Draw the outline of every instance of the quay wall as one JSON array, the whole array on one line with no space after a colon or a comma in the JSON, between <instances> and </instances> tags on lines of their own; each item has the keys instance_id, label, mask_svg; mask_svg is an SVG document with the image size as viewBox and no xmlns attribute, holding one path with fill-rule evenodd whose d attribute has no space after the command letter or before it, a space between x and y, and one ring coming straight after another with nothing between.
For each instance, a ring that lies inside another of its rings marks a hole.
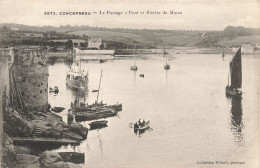
<instances>
[{"instance_id":1,"label":"quay wall","mask_svg":"<svg viewBox=\"0 0 260 168\"><path fill-rule=\"evenodd\" d=\"M48 76L49 76L47 63L48 57L48 51L44 49L38 49L23 49L15 50L14 60L14 64L12 70L14 80L13 81L17 87L17 89L23 100L24 105L26 110L31 111L44 111L48 109Z\"/></svg>"}]
</instances>

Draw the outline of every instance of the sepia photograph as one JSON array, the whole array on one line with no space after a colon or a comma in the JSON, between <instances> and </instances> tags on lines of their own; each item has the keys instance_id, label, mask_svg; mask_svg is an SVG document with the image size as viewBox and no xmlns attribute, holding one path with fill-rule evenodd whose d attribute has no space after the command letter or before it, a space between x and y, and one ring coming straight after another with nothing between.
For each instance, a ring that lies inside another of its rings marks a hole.
<instances>
[{"instance_id":1,"label":"sepia photograph","mask_svg":"<svg viewBox=\"0 0 260 168\"><path fill-rule=\"evenodd\" d=\"M130 0L36 0L0 0L0 164L2 168L256 168L260 168L259 109L260 69L260 0L254 0Z\"/></svg>"}]
</instances>

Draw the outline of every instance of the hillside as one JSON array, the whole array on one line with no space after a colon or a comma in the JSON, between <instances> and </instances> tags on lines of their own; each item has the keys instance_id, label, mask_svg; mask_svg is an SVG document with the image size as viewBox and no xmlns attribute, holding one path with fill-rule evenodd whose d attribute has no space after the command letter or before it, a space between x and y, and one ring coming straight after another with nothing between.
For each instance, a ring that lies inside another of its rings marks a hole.
<instances>
[{"instance_id":1,"label":"hillside","mask_svg":"<svg viewBox=\"0 0 260 168\"><path fill-rule=\"evenodd\" d=\"M56 38L66 39L71 38L76 38L87 39L87 37L94 38L101 38L106 41L111 42L118 42L129 46L136 45L140 48L171 48L175 46L186 46L209 47L232 46L247 43L254 45L257 43L260 43L260 28L252 29L254 28L236 27L228 26L222 31L209 31L187 30L171 30L139 29L106 28L102 27L78 26L71 26L69 25L57 27L49 26L30 26L18 24L0 24L0 28L6 27L13 28L21 32L39 32L49 35L53 34L57 36Z\"/></svg>"}]
</instances>

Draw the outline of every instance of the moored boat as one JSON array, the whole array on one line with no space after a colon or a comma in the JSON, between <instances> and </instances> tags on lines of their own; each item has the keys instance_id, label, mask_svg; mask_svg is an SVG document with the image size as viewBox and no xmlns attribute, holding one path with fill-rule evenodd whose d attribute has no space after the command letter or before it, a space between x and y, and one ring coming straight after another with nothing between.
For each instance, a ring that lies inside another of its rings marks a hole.
<instances>
[{"instance_id":1,"label":"moored boat","mask_svg":"<svg viewBox=\"0 0 260 168\"><path fill-rule=\"evenodd\" d=\"M57 86L56 86L53 88L50 87L49 90L50 94L51 92L58 93L59 91L59 90Z\"/></svg>"},{"instance_id":2,"label":"moored boat","mask_svg":"<svg viewBox=\"0 0 260 168\"><path fill-rule=\"evenodd\" d=\"M86 88L88 83L88 73L85 73L84 70L82 72L80 67L79 69L79 67L78 62L77 65L75 68L75 69L70 68L68 72L67 73L66 78L66 82L67 86L68 86L73 89Z\"/></svg>"}]
</instances>

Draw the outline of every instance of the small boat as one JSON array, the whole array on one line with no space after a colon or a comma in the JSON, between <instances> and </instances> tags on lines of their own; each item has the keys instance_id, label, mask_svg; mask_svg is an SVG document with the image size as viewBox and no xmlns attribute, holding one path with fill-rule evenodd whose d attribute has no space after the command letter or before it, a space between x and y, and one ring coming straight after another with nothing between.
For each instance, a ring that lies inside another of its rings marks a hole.
<instances>
[{"instance_id":1,"label":"small boat","mask_svg":"<svg viewBox=\"0 0 260 168\"><path fill-rule=\"evenodd\" d=\"M95 89L97 90L93 89L92 92L98 92L100 90Z\"/></svg>"},{"instance_id":2,"label":"small boat","mask_svg":"<svg viewBox=\"0 0 260 168\"><path fill-rule=\"evenodd\" d=\"M57 86L56 86L53 88L50 87L49 90L50 94L51 92L58 93L59 91L59 90Z\"/></svg>"},{"instance_id":3,"label":"small boat","mask_svg":"<svg viewBox=\"0 0 260 168\"><path fill-rule=\"evenodd\" d=\"M144 77L144 74L139 74L140 77Z\"/></svg>"},{"instance_id":4,"label":"small boat","mask_svg":"<svg viewBox=\"0 0 260 168\"><path fill-rule=\"evenodd\" d=\"M138 124L138 123L137 121L134 125L134 130L144 130L148 128L149 128L150 124L150 123L149 119L148 121L146 121L143 123Z\"/></svg>"},{"instance_id":5,"label":"small boat","mask_svg":"<svg viewBox=\"0 0 260 168\"><path fill-rule=\"evenodd\" d=\"M168 64L164 65L164 69L167 70L171 69L170 68L170 66L171 65Z\"/></svg>"},{"instance_id":6,"label":"small boat","mask_svg":"<svg viewBox=\"0 0 260 168\"><path fill-rule=\"evenodd\" d=\"M242 95L242 91L240 90L242 86L242 70L241 47L240 47L233 58L229 64L230 75L231 85L229 85L229 74L228 77L228 84L225 89L226 91L226 96L231 97L236 96L240 96Z\"/></svg>"},{"instance_id":7,"label":"small boat","mask_svg":"<svg viewBox=\"0 0 260 168\"><path fill-rule=\"evenodd\" d=\"M102 121L96 121L89 123L90 129L91 130L103 128L108 126L107 125L108 121L104 120L100 120Z\"/></svg>"},{"instance_id":8,"label":"small boat","mask_svg":"<svg viewBox=\"0 0 260 168\"><path fill-rule=\"evenodd\" d=\"M168 51L167 53L164 49L163 51L163 55L167 55L168 53Z\"/></svg>"},{"instance_id":9,"label":"small boat","mask_svg":"<svg viewBox=\"0 0 260 168\"><path fill-rule=\"evenodd\" d=\"M59 113L63 111L65 108L61 107L54 107L50 109L52 110L50 111L56 112L54 113Z\"/></svg>"},{"instance_id":10,"label":"small boat","mask_svg":"<svg viewBox=\"0 0 260 168\"><path fill-rule=\"evenodd\" d=\"M163 54L166 55L166 64L164 65L164 69L167 70L171 69L170 68L170 65L168 63L168 59L167 54Z\"/></svg>"},{"instance_id":11,"label":"small boat","mask_svg":"<svg viewBox=\"0 0 260 168\"><path fill-rule=\"evenodd\" d=\"M102 59L99 60L100 63L104 63L106 61Z\"/></svg>"}]
</instances>

